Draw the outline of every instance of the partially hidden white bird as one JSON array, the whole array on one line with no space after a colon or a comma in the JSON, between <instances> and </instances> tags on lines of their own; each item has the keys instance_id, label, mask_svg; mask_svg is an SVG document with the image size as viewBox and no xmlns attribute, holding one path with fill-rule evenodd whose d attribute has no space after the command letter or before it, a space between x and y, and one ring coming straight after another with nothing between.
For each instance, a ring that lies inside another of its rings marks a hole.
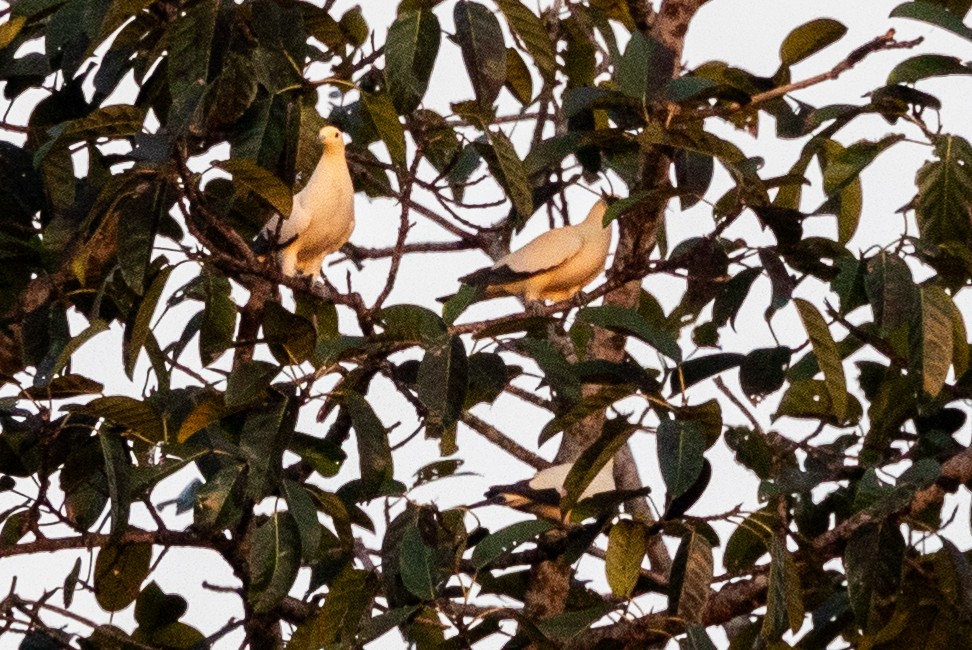
<instances>
[{"instance_id":1,"label":"partially hidden white bird","mask_svg":"<svg viewBox=\"0 0 972 650\"><path fill-rule=\"evenodd\" d=\"M541 300L560 301L572 298L603 271L612 239L611 226L602 223L608 204L602 199L596 202L582 223L549 230L520 248L499 259L491 266L459 278L462 283L484 289L483 299L507 295L518 296L530 301Z\"/></svg>"},{"instance_id":2,"label":"partially hidden white bird","mask_svg":"<svg viewBox=\"0 0 972 650\"><path fill-rule=\"evenodd\" d=\"M269 220L258 236L254 246L254 250L275 250L281 271L285 276L307 275L316 281L320 277L322 264L325 257L341 248L349 239L355 226L354 211L354 191L345 155L344 133L332 126L324 126L318 134L323 147L322 155L305 187L293 197L291 213L287 218L277 214Z\"/></svg>"},{"instance_id":3,"label":"partially hidden white bird","mask_svg":"<svg viewBox=\"0 0 972 650\"><path fill-rule=\"evenodd\" d=\"M484 501L473 506L490 505L502 505L531 513L550 520L559 521L564 520L564 515L561 511L561 501L566 494L564 486L568 475L573 466L572 462L552 466L537 472L532 478L508 485L494 486L486 492ZM617 491L613 475L614 463L611 458L595 476L577 500L582 501L600 494Z\"/></svg>"}]
</instances>

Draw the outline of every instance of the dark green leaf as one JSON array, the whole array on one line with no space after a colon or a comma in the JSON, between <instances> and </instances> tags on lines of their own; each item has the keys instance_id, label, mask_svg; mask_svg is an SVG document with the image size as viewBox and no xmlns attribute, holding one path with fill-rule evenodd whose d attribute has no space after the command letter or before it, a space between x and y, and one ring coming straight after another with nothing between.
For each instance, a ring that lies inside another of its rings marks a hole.
<instances>
[{"instance_id":1,"label":"dark green leaf","mask_svg":"<svg viewBox=\"0 0 972 650\"><path fill-rule=\"evenodd\" d=\"M529 69L517 50L513 48L507 48L507 76L505 86L517 100L524 106L530 105L533 95L532 77Z\"/></svg>"},{"instance_id":2,"label":"dark green leaf","mask_svg":"<svg viewBox=\"0 0 972 650\"><path fill-rule=\"evenodd\" d=\"M235 158L215 163L215 166L231 174L234 182L234 186L245 191L251 191L258 195L279 213L285 217L290 216L292 204L292 191L277 176L260 166L253 160L242 158Z\"/></svg>"},{"instance_id":3,"label":"dark green leaf","mask_svg":"<svg viewBox=\"0 0 972 650\"><path fill-rule=\"evenodd\" d=\"M578 318L588 323L609 329L620 333L632 335L649 345L676 362L681 361L681 351L676 341L669 332L655 328L636 311L615 306L603 306L601 307L587 307L578 312Z\"/></svg>"},{"instance_id":4,"label":"dark green leaf","mask_svg":"<svg viewBox=\"0 0 972 650\"><path fill-rule=\"evenodd\" d=\"M125 372L129 379L132 379L137 360L149 334L153 315L166 283L174 267L166 266L155 277L139 304L134 322L126 329L123 343Z\"/></svg>"},{"instance_id":5,"label":"dark green leaf","mask_svg":"<svg viewBox=\"0 0 972 650\"><path fill-rule=\"evenodd\" d=\"M136 621L143 632L157 630L176 622L187 611L187 601L180 596L165 594L155 582L150 582L137 597L134 615Z\"/></svg>"},{"instance_id":6,"label":"dark green leaf","mask_svg":"<svg viewBox=\"0 0 972 650\"><path fill-rule=\"evenodd\" d=\"M913 311L918 295L918 291L913 281L911 272L906 262L899 256L883 251L868 260L867 273L864 280L866 292L874 314L874 320L882 336L887 336L903 325L907 323Z\"/></svg>"},{"instance_id":7,"label":"dark green leaf","mask_svg":"<svg viewBox=\"0 0 972 650\"><path fill-rule=\"evenodd\" d=\"M297 526L300 538L301 556L305 563L312 564L318 557L322 534L322 527L317 516L317 509L309 493L300 484L286 479L283 483L284 494L287 502L288 510Z\"/></svg>"},{"instance_id":8,"label":"dark green leaf","mask_svg":"<svg viewBox=\"0 0 972 650\"><path fill-rule=\"evenodd\" d=\"M130 434L151 444L163 442L165 434L164 423L156 410L150 403L125 396L112 396L96 398L78 410L87 414L103 418L126 429Z\"/></svg>"},{"instance_id":9,"label":"dark green leaf","mask_svg":"<svg viewBox=\"0 0 972 650\"><path fill-rule=\"evenodd\" d=\"M847 385L842 363L842 358L825 320L813 305L807 301L800 299L794 300L805 329L808 334L813 350L824 376L835 418L839 421L845 420L848 414L849 397L847 391Z\"/></svg>"},{"instance_id":10,"label":"dark green leaf","mask_svg":"<svg viewBox=\"0 0 972 650\"><path fill-rule=\"evenodd\" d=\"M895 66L889 74L887 81L888 85L915 83L920 80L931 77L955 75L967 75L972 74L972 67L966 65L956 57L934 54L918 55L905 60Z\"/></svg>"},{"instance_id":11,"label":"dark green leaf","mask_svg":"<svg viewBox=\"0 0 972 650\"><path fill-rule=\"evenodd\" d=\"M368 116L388 150L392 163L402 168L406 167L406 157L407 153L404 129L393 104L387 95L378 93L361 92L361 99Z\"/></svg>"},{"instance_id":12,"label":"dark green leaf","mask_svg":"<svg viewBox=\"0 0 972 650\"><path fill-rule=\"evenodd\" d=\"M63 584L62 593L64 607L68 609L71 607L81 568L81 559L79 556L76 560L71 572L67 575Z\"/></svg>"},{"instance_id":13,"label":"dark green leaf","mask_svg":"<svg viewBox=\"0 0 972 650\"><path fill-rule=\"evenodd\" d=\"M956 242L964 249L972 238L972 226L967 216L969 209L969 190L972 186L972 147L966 139L957 136L943 135L935 139L935 160L925 163L919 170L916 177L918 192L915 208L921 241L927 245L934 246L949 242Z\"/></svg>"},{"instance_id":14,"label":"dark green leaf","mask_svg":"<svg viewBox=\"0 0 972 650\"><path fill-rule=\"evenodd\" d=\"M122 610L135 600L140 590L142 582L148 576L152 554L152 545L148 543L114 544L103 547L97 555L94 571L94 591L97 602L106 611L113 612Z\"/></svg>"},{"instance_id":15,"label":"dark green leaf","mask_svg":"<svg viewBox=\"0 0 972 650\"><path fill-rule=\"evenodd\" d=\"M523 224L533 213L533 196L532 189L523 164L508 137L500 129L487 131L490 143L496 156L502 178L497 179L503 186L519 217L519 223Z\"/></svg>"},{"instance_id":16,"label":"dark green leaf","mask_svg":"<svg viewBox=\"0 0 972 650\"><path fill-rule=\"evenodd\" d=\"M382 484L393 477L392 456L386 430L366 400L358 393L348 393L341 396L342 407L348 412L357 437L361 476L367 487L367 491L378 490Z\"/></svg>"},{"instance_id":17,"label":"dark green leaf","mask_svg":"<svg viewBox=\"0 0 972 650\"><path fill-rule=\"evenodd\" d=\"M505 553L549 530L553 527L552 523L545 520L535 519L520 522L504 528L487 536L476 545L472 554L472 562L478 569L482 569Z\"/></svg>"},{"instance_id":18,"label":"dark green leaf","mask_svg":"<svg viewBox=\"0 0 972 650\"><path fill-rule=\"evenodd\" d=\"M490 10L482 4L465 0L460 0L455 6L453 16L456 29L456 39L460 47L465 65L479 103L484 107L492 106L506 80L506 48L503 33L498 21Z\"/></svg>"},{"instance_id":19,"label":"dark green leaf","mask_svg":"<svg viewBox=\"0 0 972 650\"><path fill-rule=\"evenodd\" d=\"M855 616L861 628L867 631L875 629L875 624L880 624L879 614L875 610L883 600L896 593L900 579L906 546L897 524L891 521L861 525L851 536L844 551L844 561L847 573L848 592Z\"/></svg>"},{"instance_id":20,"label":"dark green leaf","mask_svg":"<svg viewBox=\"0 0 972 650\"><path fill-rule=\"evenodd\" d=\"M459 336L454 336L446 342L428 349L419 367L417 382L417 396L427 410L425 420L427 435L437 439L454 428L462 412L469 384L468 373L468 363L464 346Z\"/></svg>"},{"instance_id":21,"label":"dark green leaf","mask_svg":"<svg viewBox=\"0 0 972 650\"><path fill-rule=\"evenodd\" d=\"M824 192L830 196L842 190L855 179L859 177L862 171L875 160L878 155L904 138L900 135L889 135L877 141L871 141L863 140L853 144L834 156L829 156L824 174Z\"/></svg>"},{"instance_id":22,"label":"dark green leaf","mask_svg":"<svg viewBox=\"0 0 972 650\"><path fill-rule=\"evenodd\" d=\"M200 328L200 356L204 364L208 366L221 356L231 346L236 325L237 308L230 296L231 287L228 280L214 271L206 268L201 276L205 307Z\"/></svg>"},{"instance_id":23,"label":"dark green leaf","mask_svg":"<svg viewBox=\"0 0 972 650\"><path fill-rule=\"evenodd\" d=\"M683 422L675 420L663 419L657 429L657 452L662 475L668 490L669 499L678 497L691 487L699 477L703 466L703 454L706 443L705 437L697 423L691 421Z\"/></svg>"},{"instance_id":24,"label":"dark green leaf","mask_svg":"<svg viewBox=\"0 0 972 650\"><path fill-rule=\"evenodd\" d=\"M297 524L289 513L277 512L255 530L251 540L248 561L252 579L248 592L248 599L256 612L266 612L276 607L287 594L294 583L300 566L300 539Z\"/></svg>"},{"instance_id":25,"label":"dark green leaf","mask_svg":"<svg viewBox=\"0 0 972 650\"><path fill-rule=\"evenodd\" d=\"M892 17L909 18L918 20L938 26L968 40L972 40L972 30L963 24L962 18L931 2L914 1L904 3L895 8L890 15Z\"/></svg>"},{"instance_id":26,"label":"dark green leaf","mask_svg":"<svg viewBox=\"0 0 972 650\"><path fill-rule=\"evenodd\" d=\"M798 569L794 558L787 550L784 542L778 537L774 537L770 546L771 562L767 600L767 609L760 635L764 639L777 640L788 629L795 633L803 626L804 612L802 591Z\"/></svg>"},{"instance_id":27,"label":"dark green leaf","mask_svg":"<svg viewBox=\"0 0 972 650\"><path fill-rule=\"evenodd\" d=\"M741 571L752 567L758 559L768 551L774 534L774 529L777 525L777 517L770 508L764 508L751 514L734 530L726 544L724 559L725 568L729 571Z\"/></svg>"},{"instance_id":28,"label":"dark green leaf","mask_svg":"<svg viewBox=\"0 0 972 650\"><path fill-rule=\"evenodd\" d=\"M497 0L498 5L513 32L519 37L526 49L533 58L538 70L545 81L549 83L553 82L557 66L555 58L555 48L546 29L540 19L522 4L521 0Z\"/></svg>"},{"instance_id":29,"label":"dark green leaf","mask_svg":"<svg viewBox=\"0 0 972 650\"><path fill-rule=\"evenodd\" d=\"M440 29L438 20L433 12L428 10L401 12L388 31L385 47L386 77L389 93L396 110L402 115L410 113L418 107L427 89L440 44Z\"/></svg>"},{"instance_id":30,"label":"dark green leaf","mask_svg":"<svg viewBox=\"0 0 972 650\"><path fill-rule=\"evenodd\" d=\"M279 372L279 368L275 365L264 361L249 360L234 368L228 378L224 397L226 408L233 409L241 407L258 400L264 395L272 380Z\"/></svg>"},{"instance_id":31,"label":"dark green leaf","mask_svg":"<svg viewBox=\"0 0 972 650\"><path fill-rule=\"evenodd\" d=\"M230 465L223 468L198 489L195 495L194 524L202 529L216 533L224 529L234 526L242 515L241 505L245 484L242 465Z\"/></svg>"},{"instance_id":32,"label":"dark green leaf","mask_svg":"<svg viewBox=\"0 0 972 650\"><path fill-rule=\"evenodd\" d=\"M708 378L740 365L745 358L743 354L733 353L718 353L715 354L688 360L682 363L671 376L671 388L674 393L681 392L693 385Z\"/></svg>"},{"instance_id":33,"label":"dark green leaf","mask_svg":"<svg viewBox=\"0 0 972 650\"><path fill-rule=\"evenodd\" d=\"M571 467L564 481L564 495L560 503L561 511L565 513L572 509L586 489L634 432L636 427L623 418L605 419L601 434L578 458Z\"/></svg>"},{"instance_id":34,"label":"dark green leaf","mask_svg":"<svg viewBox=\"0 0 972 650\"><path fill-rule=\"evenodd\" d=\"M419 529L415 526L410 526L405 532L401 541L399 570L404 585L414 595L424 600L431 600L436 596L437 569L433 550L424 543Z\"/></svg>"},{"instance_id":35,"label":"dark green leaf","mask_svg":"<svg viewBox=\"0 0 972 650\"><path fill-rule=\"evenodd\" d=\"M414 305L394 305L383 309L380 313L381 320L384 324L383 337L397 341L414 341L426 346L442 344L447 334L447 329L442 319L435 313L425 308Z\"/></svg>"}]
</instances>

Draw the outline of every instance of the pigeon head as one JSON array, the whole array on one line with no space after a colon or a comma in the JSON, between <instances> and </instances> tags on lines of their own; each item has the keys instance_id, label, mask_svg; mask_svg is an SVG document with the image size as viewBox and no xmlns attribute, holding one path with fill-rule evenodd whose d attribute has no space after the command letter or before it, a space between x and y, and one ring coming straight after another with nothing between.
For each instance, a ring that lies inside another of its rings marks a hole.
<instances>
[{"instance_id":1,"label":"pigeon head","mask_svg":"<svg viewBox=\"0 0 972 650\"><path fill-rule=\"evenodd\" d=\"M343 134L338 128L331 126L324 126L319 132L319 141L323 144L326 151L330 151L343 152L344 148L344 139Z\"/></svg>"}]
</instances>

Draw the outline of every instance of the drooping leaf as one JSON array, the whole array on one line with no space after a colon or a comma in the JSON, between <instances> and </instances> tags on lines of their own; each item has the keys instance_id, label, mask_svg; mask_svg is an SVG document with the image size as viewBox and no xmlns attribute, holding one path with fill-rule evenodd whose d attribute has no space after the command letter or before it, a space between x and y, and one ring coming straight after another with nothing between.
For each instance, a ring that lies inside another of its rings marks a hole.
<instances>
[{"instance_id":1,"label":"drooping leaf","mask_svg":"<svg viewBox=\"0 0 972 650\"><path fill-rule=\"evenodd\" d=\"M894 594L897 590L900 580L906 545L898 526L890 520L863 525L851 535L844 552L844 561L847 573L848 593L855 616L860 627L866 631L873 629L882 622L876 609L882 600Z\"/></svg>"},{"instance_id":2,"label":"drooping leaf","mask_svg":"<svg viewBox=\"0 0 972 650\"><path fill-rule=\"evenodd\" d=\"M936 397L940 392L945 382L952 363L953 347L953 328L951 298L938 286L924 286L919 289L918 300L918 311L914 317L915 324L908 330L911 337L910 363L920 377L923 391L931 397Z\"/></svg>"},{"instance_id":3,"label":"drooping leaf","mask_svg":"<svg viewBox=\"0 0 972 650\"><path fill-rule=\"evenodd\" d=\"M778 518L771 508L764 508L753 513L737 526L726 543L724 559L725 568L729 571L741 571L753 566L758 559L768 552L777 522Z\"/></svg>"},{"instance_id":4,"label":"drooping leaf","mask_svg":"<svg viewBox=\"0 0 972 650\"><path fill-rule=\"evenodd\" d=\"M679 365L677 369L673 372L670 380L672 393L678 393L703 380L740 365L744 359L745 355L734 353L717 353L710 355L688 360Z\"/></svg>"},{"instance_id":5,"label":"drooping leaf","mask_svg":"<svg viewBox=\"0 0 972 650\"><path fill-rule=\"evenodd\" d=\"M407 153L404 129L392 102L386 94L361 92L361 100L368 116L386 147L392 162L402 168L406 167L406 159Z\"/></svg>"},{"instance_id":6,"label":"drooping leaf","mask_svg":"<svg viewBox=\"0 0 972 650\"><path fill-rule=\"evenodd\" d=\"M248 563L252 578L247 597L256 612L264 612L273 610L287 594L295 581L300 565L300 538L297 525L290 513L284 512L276 512L254 531L250 545Z\"/></svg>"},{"instance_id":7,"label":"drooping leaf","mask_svg":"<svg viewBox=\"0 0 972 650\"><path fill-rule=\"evenodd\" d=\"M98 604L107 611L120 611L136 600L144 579L148 576L152 554L152 545L148 543L133 543L131 544L114 544L103 547L97 555L94 571L94 591Z\"/></svg>"},{"instance_id":8,"label":"drooping leaf","mask_svg":"<svg viewBox=\"0 0 972 650\"><path fill-rule=\"evenodd\" d=\"M317 515L317 509L308 491L295 481L285 480L283 484L283 490L287 503L288 511L293 518L298 530L300 539L301 557L308 564L312 563L318 559L323 530Z\"/></svg>"},{"instance_id":9,"label":"drooping leaf","mask_svg":"<svg viewBox=\"0 0 972 650\"><path fill-rule=\"evenodd\" d=\"M342 407L348 411L357 438L361 476L367 490L376 490L387 480L393 477L393 467L391 451L386 430L370 405L361 395L349 392L341 397Z\"/></svg>"},{"instance_id":10,"label":"drooping leaf","mask_svg":"<svg viewBox=\"0 0 972 650\"><path fill-rule=\"evenodd\" d=\"M456 30L456 39L460 47L465 65L479 104L484 107L491 107L496 99L506 80L506 47L502 30L496 18L488 8L481 4L467 0L460 0L455 6L453 14Z\"/></svg>"},{"instance_id":11,"label":"drooping leaf","mask_svg":"<svg viewBox=\"0 0 972 650\"><path fill-rule=\"evenodd\" d=\"M902 139L902 135L890 135L876 141L863 140L851 145L834 156L828 157L827 164L824 174L824 190L826 194L831 195L843 189L856 178L860 176L861 172L877 158L877 156Z\"/></svg>"},{"instance_id":12,"label":"drooping leaf","mask_svg":"<svg viewBox=\"0 0 972 650\"><path fill-rule=\"evenodd\" d=\"M93 416L103 418L119 426L123 427L133 436L154 444L164 441L165 433L163 421L156 409L148 402L125 396L108 396L94 399L78 410Z\"/></svg>"},{"instance_id":13,"label":"drooping leaf","mask_svg":"<svg viewBox=\"0 0 972 650\"><path fill-rule=\"evenodd\" d=\"M840 422L846 418L849 405L846 379L844 374L841 355L826 323L822 316L812 304L802 299L795 299L794 301L809 338L819 365L824 374L825 381L834 411L834 415Z\"/></svg>"},{"instance_id":14,"label":"drooping leaf","mask_svg":"<svg viewBox=\"0 0 972 650\"><path fill-rule=\"evenodd\" d=\"M698 624L702 622L702 615L710 594L714 566L711 543L699 532L692 530L684 535L673 562L672 575L669 591L669 610L680 618L690 623Z\"/></svg>"},{"instance_id":15,"label":"drooping leaf","mask_svg":"<svg viewBox=\"0 0 972 650\"><path fill-rule=\"evenodd\" d=\"M424 542L417 526L410 526L403 535L400 548L400 562L399 569L402 580L406 588L414 595L424 600L431 600L436 596L437 570L433 549L429 548Z\"/></svg>"},{"instance_id":16,"label":"drooping leaf","mask_svg":"<svg viewBox=\"0 0 972 650\"><path fill-rule=\"evenodd\" d=\"M783 541L778 537L774 537L770 547L771 561L767 602L767 611L760 634L761 638L773 640L777 639L788 629L794 633L802 627L804 618L804 609L801 583L795 560L787 550Z\"/></svg>"},{"instance_id":17,"label":"drooping leaf","mask_svg":"<svg viewBox=\"0 0 972 650\"><path fill-rule=\"evenodd\" d=\"M949 242L956 242L965 248L972 239L972 227L968 218L969 205L969 191L972 186L972 147L966 139L957 136L943 135L935 139L935 160L925 163L919 170L916 177L918 192L915 208L921 241L931 247Z\"/></svg>"},{"instance_id":18,"label":"drooping leaf","mask_svg":"<svg viewBox=\"0 0 972 650\"><path fill-rule=\"evenodd\" d=\"M874 321L878 326L880 335L887 336L908 322L914 308L918 293L908 264L899 256L883 251L868 260L867 273L864 279L866 293L874 314Z\"/></svg>"},{"instance_id":19,"label":"drooping leaf","mask_svg":"<svg viewBox=\"0 0 972 650\"><path fill-rule=\"evenodd\" d=\"M200 355L204 365L209 365L221 356L231 345L236 325L237 308L230 295L231 287L227 279L213 270L205 268L201 277L203 294L205 298L205 307L201 324L199 341Z\"/></svg>"},{"instance_id":20,"label":"drooping leaf","mask_svg":"<svg viewBox=\"0 0 972 650\"><path fill-rule=\"evenodd\" d=\"M533 96L533 91L532 78L529 69L517 50L513 48L507 48L507 76L505 86L521 105L526 106L531 103Z\"/></svg>"},{"instance_id":21,"label":"drooping leaf","mask_svg":"<svg viewBox=\"0 0 972 650\"><path fill-rule=\"evenodd\" d=\"M522 4L521 0L497 0L497 4L506 18L511 29L522 41L525 48L533 58L540 73L546 82L553 82L556 70L555 49L548 33L540 19Z\"/></svg>"},{"instance_id":22,"label":"drooping leaf","mask_svg":"<svg viewBox=\"0 0 972 650\"><path fill-rule=\"evenodd\" d=\"M126 329L123 341L124 359L125 374L131 379L141 350L144 346L149 335L154 313L167 281L174 267L167 266L157 274L140 302L134 321Z\"/></svg>"},{"instance_id":23,"label":"drooping leaf","mask_svg":"<svg viewBox=\"0 0 972 650\"><path fill-rule=\"evenodd\" d=\"M605 567L607 579L612 592L617 598L630 598L638 578L647 547L647 532L643 523L624 518L612 526L609 534L605 560Z\"/></svg>"},{"instance_id":24,"label":"drooping leaf","mask_svg":"<svg viewBox=\"0 0 972 650\"><path fill-rule=\"evenodd\" d=\"M586 489L610 460L627 441L637 428L622 417L605 420L601 434L574 462L564 481L564 495L560 503L561 511L565 513L572 509Z\"/></svg>"},{"instance_id":25,"label":"drooping leaf","mask_svg":"<svg viewBox=\"0 0 972 650\"><path fill-rule=\"evenodd\" d=\"M706 438L696 422L662 419L657 429L657 447L659 464L668 492L668 498L676 498L694 485L702 470Z\"/></svg>"},{"instance_id":26,"label":"drooping leaf","mask_svg":"<svg viewBox=\"0 0 972 650\"><path fill-rule=\"evenodd\" d=\"M529 180L522 162L509 139L500 129L486 131L497 160L503 178L497 179L503 186L519 217L519 223L524 223L533 213L533 195Z\"/></svg>"},{"instance_id":27,"label":"drooping leaf","mask_svg":"<svg viewBox=\"0 0 972 650\"><path fill-rule=\"evenodd\" d=\"M412 112L418 107L426 91L438 51L441 34L438 19L431 10L419 10L402 12L389 28L385 44L386 78L392 102L399 113L404 115Z\"/></svg>"},{"instance_id":28,"label":"drooping leaf","mask_svg":"<svg viewBox=\"0 0 972 650\"><path fill-rule=\"evenodd\" d=\"M459 336L453 336L443 344L431 347L427 351L418 369L417 386L417 396L427 410L425 420L427 435L434 438L440 438L447 432L454 428L462 412L469 384L469 366L464 346Z\"/></svg>"}]
</instances>

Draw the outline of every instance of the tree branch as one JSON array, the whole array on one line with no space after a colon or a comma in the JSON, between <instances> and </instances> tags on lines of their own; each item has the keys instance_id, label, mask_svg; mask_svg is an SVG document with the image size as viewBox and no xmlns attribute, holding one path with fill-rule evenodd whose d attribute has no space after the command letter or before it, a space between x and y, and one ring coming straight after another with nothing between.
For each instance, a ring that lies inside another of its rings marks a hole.
<instances>
[{"instance_id":1,"label":"tree branch","mask_svg":"<svg viewBox=\"0 0 972 650\"><path fill-rule=\"evenodd\" d=\"M491 425L471 413L467 412L462 416L462 422L478 433L488 441L499 447L511 455L539 470L550 467L551 463L508 437Z\"/></svg>"}]
</instances>

